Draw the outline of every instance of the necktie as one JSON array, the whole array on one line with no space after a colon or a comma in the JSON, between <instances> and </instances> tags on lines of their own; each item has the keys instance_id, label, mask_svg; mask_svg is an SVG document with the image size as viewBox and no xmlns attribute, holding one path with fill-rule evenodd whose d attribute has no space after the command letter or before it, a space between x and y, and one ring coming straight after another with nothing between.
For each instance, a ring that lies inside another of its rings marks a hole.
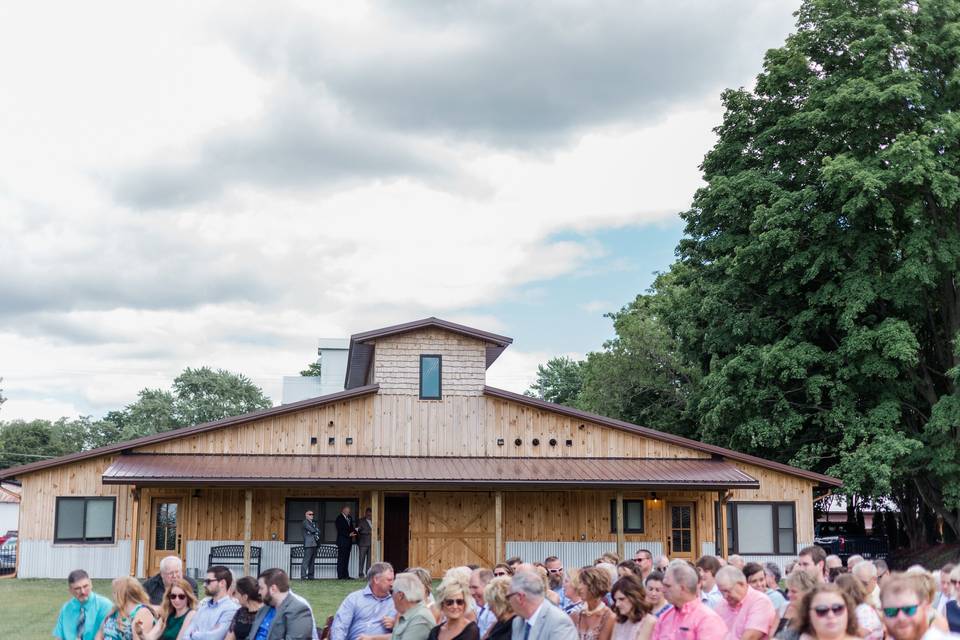
<instances>
[{"instance_id":1,"label":"necktie","mask_svg":"<svg viewBox=\"0 0 960 640\"><path fill-rule=\"evenodd\" d=\"M524 640L528 640L530 635L531 627L531 625L529 621L525 623Z\"/></svg>"},{"instance_id":2,"label":"necktie","mask_svg":"<svg viewBox=\"0 0 960 640\"><path fill-rule=\"evenodd\" d=\"M85 629L85 607L81 604L77 625L77 640L83 640L84 633Z\"/></svg>"}]
</instances>

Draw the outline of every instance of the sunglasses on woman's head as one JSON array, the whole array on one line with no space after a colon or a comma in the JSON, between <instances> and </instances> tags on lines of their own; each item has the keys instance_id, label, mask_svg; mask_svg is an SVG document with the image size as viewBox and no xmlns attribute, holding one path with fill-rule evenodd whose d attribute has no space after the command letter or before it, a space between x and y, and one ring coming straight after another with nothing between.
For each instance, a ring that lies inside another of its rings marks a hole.
<instances>
[{"instance_id":1,"label":"sunglasses on woman's head","mask_svg":"<svg viewBox=\"0 0 960 640\"><path fill-rule=\"evenodd\" d=\"M456 605L457 606L464 606L465 600L461 598L456 599L445 599L442 604L447 607Z\"/></svg>"},{"instance_id":2,"label":"sunglasses on woman's head","mask_svg":"<svg viewBox=\"0 0 960 640\"><path fill-rule=\"evenodd\" d=\"M187 595L182 593L178 594L174 593L170 593L172 594L169 594L169 599L172 600L179 600L183 599L183 600L187 599Z\"/></svg>"},{"instance_id":3,"label":"sunglasses on woman's head","mask_svg":"<svg viewBox=\"0 0 960 640\"><path fill-rule=\"evenodd\" d=\"M840 603L836 603L831 605L820 605L812 607L812 611L819 617L826 617L828 613L832 612L833 614L838 616L845 611L846 608L845 604Z\"/></svg>"},{"instance_id":4,"label":"sunglasses on woman's head","mask_svg":"<svg viewBox=\"0 0 960 640\"><path fill-rule=\"evenodd\" d=\"M908 617L913 617L916 613L919 605L908 605L910 606L894 607L886 607L882 608L885 617L890 618L894 618L898 616L901 611Z\"/></svg>"}]
</instances>

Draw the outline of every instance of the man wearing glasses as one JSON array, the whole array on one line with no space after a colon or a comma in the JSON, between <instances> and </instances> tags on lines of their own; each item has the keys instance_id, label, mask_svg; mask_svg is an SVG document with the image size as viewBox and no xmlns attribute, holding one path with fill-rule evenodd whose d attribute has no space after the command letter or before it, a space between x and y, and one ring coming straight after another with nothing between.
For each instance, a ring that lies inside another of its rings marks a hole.
<instances>
[{"instance_id":1,"label":"man wearing glasses","mask_svg":"<svg viewBox=\"0 0 960 640\"><path fill-rule=\"evenodd\" d=\"M888 635L895 640L936 640L956 637L930 626L929 606L913 581L903 578L891 578L881 588L881 610Z\"/></svg>"},{"instance_id":2,"label":"man wearing glasses","mask_svg":"<svg viewBox=\"0 0 960 640\"><path fill-rule=\"evenodd\" d=\"M518 615L513 619L512 638L520 640L577 640L578 636L577 631L570 617L559 608L545 601L543 581L535 573L520 571L513 576L507 598L509 604Z\"/></svg>"},{"instance_id":3,"label":"man wearing glasses","mask_svg":"<svg viewBox=\"0 0 960 640\"><path fill-rule=\"evenodd\" d=\"M164 557L159 563L159 573L143 582L143 586L149 597L152 605L161 605L167 589L181 579L186 579L194 591L194 595L198 595L198 588L196 582L191 578L183 575L183 566L180 557L171 555Z\"/></svg>"},{"instance_id":4,"label":"man wearing glasses","mask_svg":"<svg viewBox=\"0 0 960 640\"><path fill-rule=\"evenodd\" d=\"M181 637L184 640L223 640L229 630L230 625L236 612L240 605L230 598L228 593L232 582L232 575L229 569L223 566L213 566L208 569L204 582L205 590L208 595L199 605L197 612Z\"/></svg>"},{"instance_id":5,"label":"man wearing glasses","mask_svg":"<svg viewBox=\"0 0 960 640\"><path fill-rule=\"evenodd\" d=\"M302 524L304 553L301 565L301 580L310 580L314 579L315 558L318 550L318 544L320 537L320 533L318 528L314 522L314 513L311 509L305 512L305 518Z\"/></svg>"},{"instance_id":6,"label":"man wearing glasses","mask_svg":"<svg viewBox=\"0 0 960 640\"><path fill-rule=\"evenodd\" d=\"M653 558L651 552L645 549L639 549L634 555L633 559L640 568L641 574L641 582L644 582L653 570Z\"/></svg>"},{"instance_id":7,"label":"man wearing glasses","mask_svg":"<svg viewBox=\"0 0 960 640\"><path fill-rule=\"evenodd\" d=\"M559 596L559 606L565 610L571 604L564 594L564 588L565 576L563 563L557 556L550 556L545 559L544 565L548 573L548 578L550 589Z\"/></svg>"}]
</instances>

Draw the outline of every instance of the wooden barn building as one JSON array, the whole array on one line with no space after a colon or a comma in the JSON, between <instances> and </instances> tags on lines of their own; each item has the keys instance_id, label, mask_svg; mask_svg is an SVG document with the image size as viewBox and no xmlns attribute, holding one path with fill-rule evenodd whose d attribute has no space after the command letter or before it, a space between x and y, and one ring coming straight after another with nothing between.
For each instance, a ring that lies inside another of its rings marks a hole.
<instances>
[{"instance_id":1,"label":"wooden barn building","mask_svg":"<svg viewBox=\"0 0 960 640\"><path fill-rule=\"evenodd\" d=\"M205 570L210 547L230 543L261 549L261 568L290 566L290 549L302 543L300 523L306 509L314 510L328 542L334 541L333 521L342 504L374 510L374 555L398 567L423 566L435 573L470 562L489 566L513 554L531 560L557 554L570 566L586 565L607 550L631 555L639 547L677 559L726 552L783 563L814 538L813 490L841 484L834 478L487 386L484 372L511 343L511 338L432 318L351 336L345 391L0 471L0 478L22 484L18 575L25 578L62 576L80 566L96 577L153 574L164 555L180 554L189 572Z\"/></svg>"}]
</instances>

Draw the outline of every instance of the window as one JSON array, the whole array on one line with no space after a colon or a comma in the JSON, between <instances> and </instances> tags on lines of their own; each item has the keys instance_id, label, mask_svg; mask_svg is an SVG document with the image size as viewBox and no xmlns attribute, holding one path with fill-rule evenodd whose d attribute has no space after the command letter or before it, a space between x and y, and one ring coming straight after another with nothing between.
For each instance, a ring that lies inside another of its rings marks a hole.
<instances>
[{"instance_id":1,"label":"window","mask_svg":"<svg viewBox=\"0 0 960 640\"><path fill-rule=\"evenodd\" d=\"M624 518L624 533L644 533L644 500L623 500ZM610 500L611 516L611 533L616 533L617 529L617 525L616 500Z\"/></svg>"},{"instance_id":2,"label":"window","mask_svg":"<svg viewBox=\"0 0 960 640\"><path fill-rule=\"evenodd\" d=\"M442 357L439 355L420 355L420 399L441 399L441 387Z\"/></svg>"},{"instance_id":3,"label":"window","mask_svg":"<svg viewBox=\"0 0 960 640\"><path fill-rule=\"evenodd\" d=\"M56 502L54 543L114 543L116 497L57 497Z\"/></svg>"},{"instance_id":4,"label":"window","mask_svg":"<svg viewBox=\"0 0 960 640\"><path fill-rule=\"evenodd\" d=\"M356 520L363 515L359 513L359 502L353 498L306 498L290 498L286 500L284 541L288 544L303 544L303 533L302 524L305 512L312 510L314 514L314 520L321 532L321 543L328 543L332 544L336 542L336 534L335 521L342 507L346 505L351 507L351 514Z\"/></svg>"},{"instance_id":5,"label":"window","mask_svg":"<svg viewBox=\"0 0 960 640\"><path fill-rule=\"evenodd\" d=\"M795 507L793 503L731 502L727 504L727 517L728 553L778 555L796 555ZM719 516L717 521L718 546L719 545ZM719 503L715 513L719 515Z\"/></svg>"}]
</instances>

